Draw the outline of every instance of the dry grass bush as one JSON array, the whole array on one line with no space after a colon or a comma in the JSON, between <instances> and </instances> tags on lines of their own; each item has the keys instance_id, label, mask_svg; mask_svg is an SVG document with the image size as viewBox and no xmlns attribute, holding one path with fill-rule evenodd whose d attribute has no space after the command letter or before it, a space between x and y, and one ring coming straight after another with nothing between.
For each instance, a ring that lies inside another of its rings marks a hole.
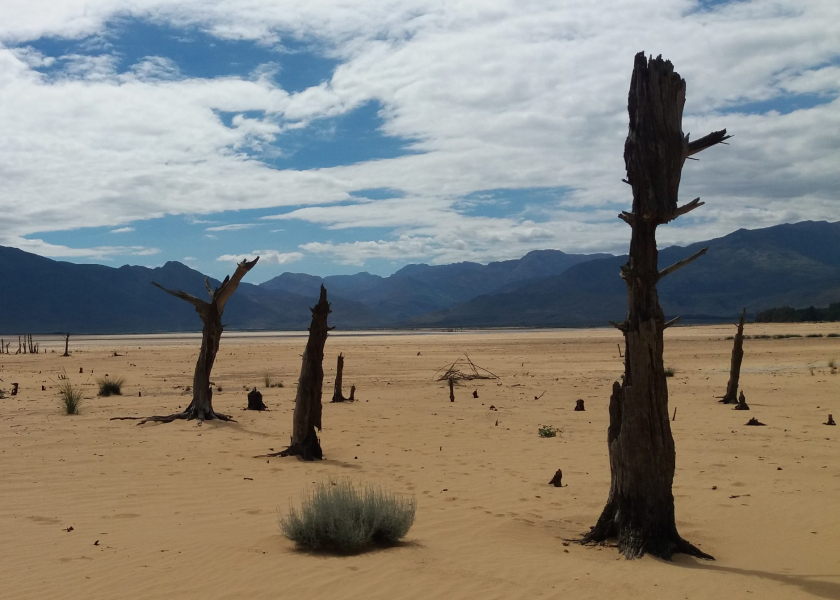
<instances>
[{"instance_id":1,"label":"dry grass bush","mask_svg":"<svg viewBox=\"0 0 840 600\"><path fill-rule=\"evenodd\" d=\"M416 504L414 498L403 498L374 486L356 487L351 481L326 481L315 485L303 495L300 510L292 507L287 515L280 518L280 527L282 534L303 548L353 554L373 545L394 545L407 534L414 521Z\"/></svg>"},{"instance_id":2,"label":"dry grass bush","mask_svg":"<svg viewBox=\"0 0 840 600\"><path fill-rule=\"evenodd\" d=\"M62 404L67 415L77 415L82 402L82 391L76 388L68 381L64 380L59 386L59 391Z\"/></svg>"},{"instance_id":3,"label":"dry grass bush","mask_svg":"<svg viewBox=\"0 0 840 600\"><path fill-rule=\"evenodd\" d=\"M103 378L97 380L99 388L98 395L106 397L113 395L122 395L121 389L126 380L122 377L112 379L107 375Z\"/></svg>"}]
</instances>

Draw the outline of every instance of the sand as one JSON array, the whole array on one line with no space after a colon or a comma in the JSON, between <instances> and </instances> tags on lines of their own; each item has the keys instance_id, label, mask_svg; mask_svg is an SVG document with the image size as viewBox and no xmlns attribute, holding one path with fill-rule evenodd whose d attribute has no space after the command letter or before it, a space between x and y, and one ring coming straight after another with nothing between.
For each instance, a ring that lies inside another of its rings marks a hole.
<instances>
[{"instance_id":1,"label":"sand","mask_svg":"<svg viewBox=\"0 0 840 600\"><path fill-rule=\"evenodd\" d=\"M563 545L593 526L605 501L609 482L606 436L609 388L621 371L617 332L609 329L380 335L331 335L326 347L323 463L253 457L288 444L303 337L225 335L213 374L216 410L233 415L238 422L150 424L108 420L113 416L167 414L187 405L198 341L196 336L71 338L72 357L62 359L63 340L42 342L53 353L0 357L0 388L19 382L21 394L0 401L0 595L4 598L250 598L690 598L840 598L840 428L822 425L830 412L840 419L840 376L829 373L827 360L840 357L840 337L747 340L741 381L752 411L736 412L714 399L725 392L734 327L674 327L666 333L666 363L677 371L669 381L677 462L674 492L680 534L717 558L713 563L678 555L671 564L651 557L627 562L614 547ZM277 519L310 483L331 478L349 478L417 497L417 519L402 546L343 557L302 553L278 533ZM456 387L456 403L449 403L447 386L432 380L435 371L464 353L502 378ZM61 414L56 375L62 370L86 392L80 416ZM337 353L346 354L344 382L358 386L356 404L329 404ZM840 324L748 325L748 334L840 333ZM263 387L262 374L268 371L286 387L262 389L269 413L246 412L246 385ZM94 380L105 374L127 378L123 396L97 398ZM536 434L541 424L562 428L561 436L544 440ZM546 485L559 467L566 487ZM572 412L577 398L585 399L586 412ZM768 426L745 427L752 415Z\"/></svg>"}]
</instances>

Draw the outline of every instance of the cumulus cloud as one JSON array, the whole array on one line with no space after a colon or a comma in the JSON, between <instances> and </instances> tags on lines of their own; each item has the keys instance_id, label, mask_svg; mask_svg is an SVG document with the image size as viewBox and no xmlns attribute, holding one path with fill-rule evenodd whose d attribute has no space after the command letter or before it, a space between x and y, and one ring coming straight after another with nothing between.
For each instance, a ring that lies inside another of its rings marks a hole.
<instances>
[{"instance_id":1,"label":"cumulus cloud","mask_svg":"<svg viewBox=\"0 0 840 600\"><path fill-rule=\"evenodd\" d=\"M663 228L663 239L685 242L720 235L742 226L770 225L788 220L836 218L840 116L837 33L840 5L834 0L743 1L705 6L693 0L614 2L608 0L458 3L435 0L326 1L317 3L233 2L218 0L33 0L0 4L0 44L22 46L0 49L0 131L0 176L5 186L0 202L7 237L90 226L106 226L174 214L202 214L241 209L277 209L274 219L307 221L328 229L383 227L391 232L355 242L306 244L303 250L352 265L373 257L433 260L490 260L544 246L576 251L612 250L626 244L626 231L613 215L629 204L629 188L622 183L627 91L633 54L641 49L670 58L688 83L685 128L696 137L725 126L735 135L731 146L712 149L685 167L682 193L686 199L701 195L707 204L677 227ZM340 62L329 80L294 94L282 88L264 71L216 79L188 78L169 58L150 56L121 74L107 44L95 44L89 55L45 56L25 45L44 35L78 38L103 34L116 15L184 27L198 27L218 37L278 46L287 38L306 39L313 49ZM382 133L408 140L416 154L324 169L278 171L260 160L283 150L277 136L286 129L307 127L321 118L345 114L372 100L381 105ZM464 196L495 188L519 189L562 186L570 192L540 205L540 216L512 213L491 219L464 203ZM818 105L790 112L744 110L749 104L787 98L816 93ZM351 191L389 187L402 193L403 199L360 201ZM52 61L61 69L49 76L36 70ZM235 115L226 125L221 112Z\"/></svg>"},{"instance_id":2,"label":"cumulus cloud","mask_svg":"<svg viewBox=\"0 0 840 600\"><path fill-rule=\"evenodd\" d=\"M243 260L252 260L258 256L260 257L260 263L264 264L283 265L298 261L305 256L300 252L291 252L283 253L276 250L256 250L248 254L228 254L220 256L215 260L222 262L240 262Z\"/></svg>"}]
</instances>

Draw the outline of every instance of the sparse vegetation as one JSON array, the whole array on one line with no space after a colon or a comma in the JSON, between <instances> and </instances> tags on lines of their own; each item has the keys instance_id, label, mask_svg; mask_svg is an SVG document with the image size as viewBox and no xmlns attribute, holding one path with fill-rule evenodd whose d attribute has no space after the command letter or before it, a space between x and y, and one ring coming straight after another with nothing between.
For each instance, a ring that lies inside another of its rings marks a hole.
<instances>
[{"instance_id":1,"label":"sparse vegetation","mask_svg":"<svg viewBox=\"0 0 840 600\"><path fill-rule=\"evenodd\" d=\"M56 378L61 381L65 381L69 379L66 373L66 369L62 367L62 369L57 373Z\"/></svg>"},{"instance_id":2,"label":"sparse vegetation","mask_svg":"<svg viewBox=\"0 0 840 600\"><path fill-rule=\"evenodd\" d=\"M550 425L542 425L538 430L539 436L543 438L550 438L555 437L563 431Z\"/></svg>"},{"instance_id":3,"label":"sparse vegetation","mask_svg":"<svg viewBox=\"0 0 840 600\"><path fill-rule=\"evenodd\" d=\"M815 334L808 334L804 337L809 338L822 338L823 336L823 334L813 333Z\"/></svg>"},{"instance_id":4,"label":"sparse vegetation","mask_svg":"<svg viewBox=\"0 0 840 600\"><path fill-rule=\"evenodd\" d=\"M67 379L59 385L59 391L63 406L67 415L77 415L82 402L82 392L71 384Z\"/></svg>"},{"instance_id":5,"label":"sparse vegetation","mask_svg":"<svg viewBox=\"0 0 840 600\"><path fill-rule=\"evenodd\" d=\"M265 372L262 376L263 377L264 385L265 388L270 388L272 385L272 377L270 373L269 372Z\"/></svg>"},{"instance_id":6,"label":"sparse vegetation","mask_svg":"<svg viewBox=\"0 0 840 600\"><path fill-rule=\"evenodd\" d=\"M414 498L402 498L374 486L358 488L350 481L332 481L319 483L303 495L300 509L291 508L288 514L280 519L280 529L284 536L304 548L345 553L353 553L375 544L394 545L407 534L414 521L416 505Z\"/></svg>"},{"instance_id":7,"label":"sparse vegetation","mask_svg":"<svg viewBox=\"0 0 840 600\"><path fill-rule=\"evenodd\" d=\"M675 374L675 369L671 367L666 367L664 370L665 377L673 377Z\"/></svg>"},{"instance_id":8,"label":"sparse vegetation","mask_svg":"<svg viewBox=\"0 0 840 600\"><path fill-rule=\"evenodd\" d=\"M835 338L840 337L840 333L830 333L826 335L826 337L831 338Z\"/></svg>"},{"instance_id":9,"label":"sparse vegetation","mask_svg":"<svg viewBox=\"0 0 840 600\"><path fill-rule=\"evenodd\" d=\"M106 375L105 377L97 380L99 388L98 395L100 396L107 397L113 395L122 395L121 389L125 381L124 377L120 377L113 379Z\"/></svg>"}]
</instances>

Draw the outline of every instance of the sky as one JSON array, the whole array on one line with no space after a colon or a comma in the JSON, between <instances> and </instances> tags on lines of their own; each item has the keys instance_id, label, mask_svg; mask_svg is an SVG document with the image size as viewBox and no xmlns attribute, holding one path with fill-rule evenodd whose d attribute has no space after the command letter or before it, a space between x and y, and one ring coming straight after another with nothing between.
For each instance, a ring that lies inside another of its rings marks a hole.
<instances>
[{"instance_id":1,"label":"sky","mask_svg":"<svg viewBox=\"0 0 840 600\"><path fill-rule=\"evenodd\" d=\"M700 196L707 205L660 229L660 245L686 244L744 229L808 220L839 220L840 192L840 3L835 0L510 0L368 0L353 2L341 0L3 0L0 4L0 244L72 262L158 266L173 259L221 279L243 256L262 256L249 278L258 283L286 271L326 275L367 271L385 276L410 263L486 262L518 258L531 250L550 248L576 253L626 253L630 229L615 216L631 205L622 156L628 121L626 105L634 54L640 51L670 59L688 84L683 129L695 138L724 127L735 137L685 163L680 203Z\"/></svg>"}]
</instances>

